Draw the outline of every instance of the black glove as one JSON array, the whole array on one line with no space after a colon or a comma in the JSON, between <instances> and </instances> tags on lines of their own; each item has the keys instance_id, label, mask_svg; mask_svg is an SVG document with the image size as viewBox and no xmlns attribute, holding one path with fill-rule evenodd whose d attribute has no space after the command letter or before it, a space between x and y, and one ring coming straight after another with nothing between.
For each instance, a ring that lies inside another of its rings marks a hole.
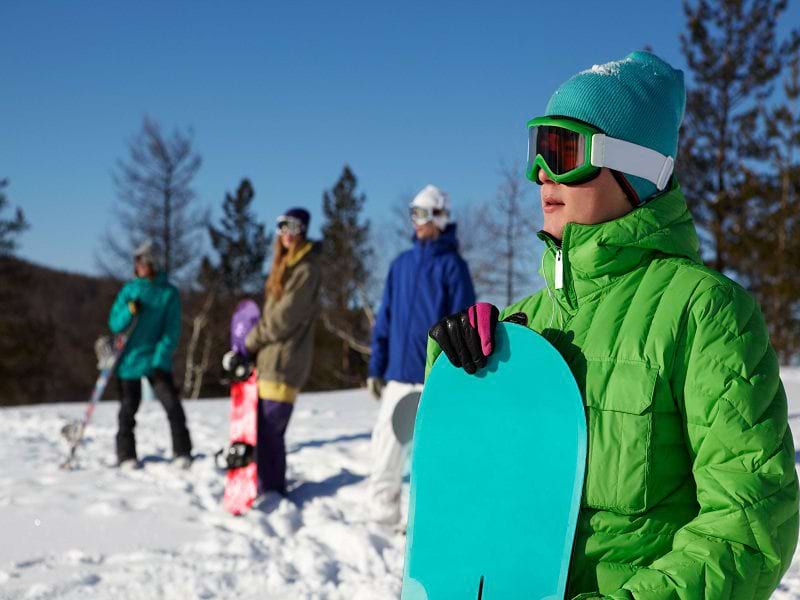
<instances>
[{"instance_id":1,"label":"black glove","mask_svg":"<svg viewBox=\"0 0 800 600\"><path fill-rule=\"evenodd\" d=\"M367 382L367 388L376 401L380 401L381 399L383 389L385 386L385 382L382 378L374 377L368 377Z\"/></svg>"},{"instance_id":2,"label":"black glove","mask_svg":"<svg viewBox=\"0 0 800 600\"><path fill-rule=\"evenodd\" d=\"M222 364L223 369L234 382L247 380L252 372L253 368L251 357L241 355L234 350L232 350L223 355Z\"/></svg>"},{"instance_id":3,"label":"black glove","mask_svg":"<svg viewBox=\"0 0 800 600\"><path fill-rule=\"evenodd\" d=\"M469 307L463 311L447 316L434 325L429 332L429 336L437 342L454 366L463 368L470 375L486 365L487 357L493 352L494 334L500 311L493 305L486 303L480 303Z\"/></svg>"},{"instance_id":4,"label":"black glove","mask_svg":"<svg viewBox=\"0 0 800 600\"><path fill-rule=\"evenodd\" d=\"M473 374L486 365L487 357L494 351L495 331L499 316L499 308L487 303L478 303L461 312L450 315L437 322L429 331L429 336L437 342L453 365L462 368L469 374ZM524 313L515 313L503 320L526 325L528 320Z\"/></svg>"}]
</instances>

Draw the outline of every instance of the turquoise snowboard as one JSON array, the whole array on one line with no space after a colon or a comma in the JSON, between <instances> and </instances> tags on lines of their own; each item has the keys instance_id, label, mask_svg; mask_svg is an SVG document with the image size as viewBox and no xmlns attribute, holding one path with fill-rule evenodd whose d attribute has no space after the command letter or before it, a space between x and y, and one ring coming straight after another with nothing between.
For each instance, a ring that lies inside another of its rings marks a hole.
<instances>
[{"instance_id":1,"label":"turquoise snowboard","mask_svg":"<svg viewBox=\"0 0 800 600\"><path fill-rule=\"evenodd\" d=\"M416 419L412 458L408 534L401 600L560 600L564 597L584 479L587 446L584 408L576 382L560 354L540 335L521 325L499 323L495 349L486 367L474 376L452 366L444 354L437 359L426 382Z\"/></svg>"}]
</instances>

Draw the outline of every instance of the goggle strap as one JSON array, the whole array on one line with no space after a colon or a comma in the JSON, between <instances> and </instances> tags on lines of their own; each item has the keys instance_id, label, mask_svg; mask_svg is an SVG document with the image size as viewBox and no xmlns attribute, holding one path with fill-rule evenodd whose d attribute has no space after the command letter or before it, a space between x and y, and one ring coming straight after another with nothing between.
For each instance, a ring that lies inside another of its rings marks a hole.
<instances>
[{"instance_id":1,"label":"goggle strap","mask_svg":"<svg viewBox=\"0 0 800 600\"><path fill-rule=\"evenodd\" d=\"M653 183L659 191L663 191L666 187L672 174L674 166L674 159L649 148L599 133L592 136L591 165L598 167L605 167L622 172L626 174L643 178Z\"/></svg>"}]
</instances>

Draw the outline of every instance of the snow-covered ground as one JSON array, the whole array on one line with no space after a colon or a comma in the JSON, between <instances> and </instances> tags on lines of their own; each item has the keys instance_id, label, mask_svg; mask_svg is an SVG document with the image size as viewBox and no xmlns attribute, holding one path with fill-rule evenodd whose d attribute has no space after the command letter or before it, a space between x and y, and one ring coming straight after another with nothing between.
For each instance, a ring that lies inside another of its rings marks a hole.
<instances>
[{"instance_id":1,"label":"snow-covered ground","mask_svg":"<svg viewBox=\"0 0 800 600\"><path fill-rule=\"evenodd\" d=\"M222 511L223 476L213 465L213 454L227 439L228 400L185 402L185 406L196 451L201 455L188 472L176 470L166 459L171 455L167 421L158 402L144 402L137 417L137 445L144 469L124 472L112 467L117 403L99 404L86 444L79 449L80 469L68 473L57 468L64 449L59 432L62 423L81 414L79 405L46 405L0 410L0 598L50 599L107 598L116 600L165 598L376 599L399 597L405 536L367 522L364 507L366 478L369 468L369 437L378 406L365 391L304 394L299 399L288 432L290 500L270 496L244 517L233 517Z\"/></svg>"},{"instance_id":2,"label":"snow-covered ground","mask_svg":"<svg viewBox=\"0 0 800 600\"><path fill-rule=\"evenodd\" d=\"M790 369L784 368L781 374L787 394L789 403L789 420L795 443L796 451L795 455L796 469L800 472L798 462L800 462L800 368L794 368ZM800 598L800 550L795 555L792 564L784 577L778 589L772 596L773 600L786 600Z\"/></svg>"},{"instance_id":3,"label":"snow-covered ground","mask_svg":"<svg viewBox=\"0 0 800 600\"><path fill-rule=\"evenodd\" d=\"M369 523L365 514L366 477L369 469L369 436L378 405L362 390L302 395L288 430L290 499L267 498L244 517L231 517L220 508L224 480L213 464L213 452L227 439L227 400L185 402L198 459L189 472L177 471L169 462L169 438L166 420L158 402L145 402L140 409L137 428L139 453L146 465L141 471L120 471L112 467L117 403L100 404L85 445L80 450L80 470L65 472L57 469L64 450L59 433L60 426L83 411L79 405L47 405L0 410L0 599L76 599L233 598L381 600L399 597L405 538L401 534ZM800 369L784 370L783 377L790 399L789 411L793 432L800 448ZM800 553L773 599L800 598Z\"/></svg>"}]
</instances>

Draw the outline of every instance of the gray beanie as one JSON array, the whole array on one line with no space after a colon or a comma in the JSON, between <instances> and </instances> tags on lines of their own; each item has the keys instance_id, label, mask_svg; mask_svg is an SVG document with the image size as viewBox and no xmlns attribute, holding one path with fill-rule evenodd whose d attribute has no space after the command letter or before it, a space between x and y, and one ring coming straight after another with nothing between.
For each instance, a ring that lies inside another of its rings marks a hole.
<instances>
[{"instance_id":1,"label":"gray beanie","mask_svg":"<svg viewBox=\"0 0 800 600\"><path fill-rule=\"evenodd\" d=\"M161 267L160 261L161 255L160 249L156 243L151 239L146 239L134 250L134 258L143 262L150 264L154 270L158 271Z\"/></svg>"}]
</instances>

